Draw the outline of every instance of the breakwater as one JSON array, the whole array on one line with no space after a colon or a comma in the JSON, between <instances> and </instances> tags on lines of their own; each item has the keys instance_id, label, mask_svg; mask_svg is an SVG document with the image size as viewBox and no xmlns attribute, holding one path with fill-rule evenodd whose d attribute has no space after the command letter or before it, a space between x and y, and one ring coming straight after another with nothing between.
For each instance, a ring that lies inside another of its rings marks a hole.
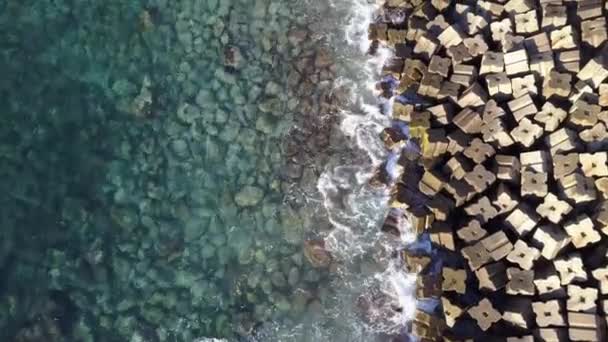
<instances>
[{"instance_id":1,"label":"breakwater","mask_svg":"<svg viewBox=\"0 0 608 342\"><path fill-rule=\"evenodd\" d=\"M419 272L416 283L417 308L412 325L413 334L424 340L606 341L606 233L605 220L607 167L605 121L607 67L605 9L601 3L526 1L477 2L443 1L396 1L386 1L376 21L369 26L373 49L389 45L394 53L385 63L378 87L390 105L393 122L380 136L392 157L377 171L374 183L391 188L390 211L382 229L398 237L403 234L400 222L408 218L417 234L417 242L405 248L404 258L409 268Z\"/></svg>"}]
</instances>

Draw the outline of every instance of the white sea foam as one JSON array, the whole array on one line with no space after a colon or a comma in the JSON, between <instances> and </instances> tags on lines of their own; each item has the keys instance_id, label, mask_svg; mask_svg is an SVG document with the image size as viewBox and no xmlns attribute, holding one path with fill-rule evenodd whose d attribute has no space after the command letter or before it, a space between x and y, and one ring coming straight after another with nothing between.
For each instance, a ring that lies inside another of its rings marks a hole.
<instances>
[{"instance_id":1,"label":"white sea foam","mask_svg":"<svg viewBox=\"0 0 608 342\"><path fill-rule=\"evenodd\" d=\"M392 100L379 100L376 86L384 62L394 54L389 48L380 47L374 56L367 55L370 44L367 38L367 29L380 7L380 0L332 0L330 4L334 13L339 13L344 25L341 32L328 36L329 44L336 48L338 55L338 78L334 85L350 91L349 101L340 112L340 129L350 142L343 154L339 152L319 177L317 187L322 197L322 205L334 229L324 235L326 245L339 265L330 286L335 294L324 300L321 316L304 317L290 325L276 322L265 324L252 341L329 341L368 342L377 334L395 335L404 332L407 322L411 320L415 309L413 291L415 284L415 275L407 273L394 252L415 238L413 233L406 233L401 240L395 239L380 231L381 224L387 213L388 192L370 188L368 182L375 168L389 158L378 134L391 123L386 113L392 106ZM368 301L369 306L366 311L361 309L360 301ZM309 0L309 6L315 6L316 0ZM329 29L336 29L333 22Z\"/></svg>"},{"instance_id":2,"label":"white sea foam","mask_svg":"<svg viewBox=\"0 0 608 342\"><path fill-rule=\"evenodd\" d=\"M377 98L376 84L380 77L380 71L385 61L394 53L386 47L380 47L374 57L359 58L353 69L359 70L354 78L352 74L341 74L340 85L347 84L351 90L351 104L341 112L342 119L340 127L343 133L354 142L359 153L365 153L368 157L368 161L361 163L358 159L349 163L326 169L319 179L318 188L323 196L325 208L335 229L325 237L328 247L336 257L345 263L342 272L344 291L350 293L350 299L370 289L377 289L398 304L402 311L397 313L386 307L375 308L370 314L373 321L352 320L351 325L361 324L366 326L363 330L390 333L403 332L406 324L413 316L415 300L413 294L415 275L405 272L403 266L390 252L413 240L415 235L411 231L404 236L402 241L393 241L378 230L387 210L387 193L373 190L366 184L375 168L388 158L378 136L379 132L391 122L381 108L391 112L392 100L381 100ZM362 57L370 47L367 37L367 28L379 8L379 4L361 0L351 0L352 16L344 32L344 38L349 46L356 47ZM374 272L355 275L353 260L360 256L365 260L358 262L378 264L380 268ZM335 5L339 6L339 0L335 0Z\"/></svg>"}]
</instances>

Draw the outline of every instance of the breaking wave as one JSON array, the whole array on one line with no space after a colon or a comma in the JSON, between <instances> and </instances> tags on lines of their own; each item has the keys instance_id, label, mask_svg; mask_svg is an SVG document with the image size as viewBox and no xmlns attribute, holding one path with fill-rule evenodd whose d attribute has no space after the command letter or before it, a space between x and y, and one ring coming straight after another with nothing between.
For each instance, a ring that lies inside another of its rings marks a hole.
<instances>
[{"instance_id":1,"label":"breaking wave","mask_svg":"<svg viewBox=\"0 0 608 342\"><path fill-rule=\"evenodd\" d=\"M376 90L376 86L383 63L392 56L392 51L383 47L378 48L374 56L366 55L370 47L366 29L380 11L380 5L363 0L337 1L332 4L338 13L348 13L342 36L338 34L331 37L330 44L337 47L338 60L342 61L336 86L348 89L350 93L349 101L341 109L340 131L351 143L348 149L341 155L340 163L328 165L319 179L318 188L323 198L323 205L334 228L324 236L328 248L340 262L334 286L340 288L333 314L355 333L350 337L351 341L361 341L371 337L404 335L407 323L412 319L415 309L413 293L415 276L406 272L397 254L408 243L414 240L413 232L398 240L383 233L379 229L388 210L387 204L388 192L368 186L368 181L377 167L388 158L378 136L381 130L390 124L386 113L390 113L391 102L380 98ZM360 315L351 315L354 311Z\"/></svg>"},{"instance_id":2,"label":"breaking wave","mask_svg":"<svg viewBox=\"0 0 608 342\"><path fill-rule=\"evenodd\" d=\"M368 185L368 181L377 167L388 158L379 138L380 131L390 124L388 116L392 103L377 96L376 85L383 63L393 55L391 49L380 47L372 57L366 54L370 47L367 35L367 27L379 10L379 5L363 0L333 1L339 12L342 5L350 8L349 20L344 29L342 43L339 36L334 38L334 46L345 45L338 50L339 58L348 61L340 72L337 86L350 89L350 101L342 108L340 130L351 142L353 157L342 159L341 165L329 165L319 179L318 188L324 199L323 203L334 229L325 237L329 250L341 261L339 270L342 296L341 310L351 310L349 303L357 302L357 310L364 314L350 322L350 326L357 326L360 334L357 338L363 339L367 336L390 335L403 335L408 321L412 319L415 307L413 293L415 276L406 272L396 252L403 249L407 243L412 242L415 236L412 232L397 240L381 232L379 228L388 211L387 203L388 197L386 190L378 190ZM411 231L408 227L404 227L407 232Z\"/></svg>"},{"instance_id":3,"label":"breaking wave","mask_svg":"<svg viewBox=\"0 0 608 342\"><path fill-rule=\"evenodd\" d=\"M330 286L336 293L324 304L318 316L302 317L302 322L275 322L264 324L250 340L262 342L273 341L336 341L361 342L405 335L407 323L412 319L415 308L413 295L415 283L415 275L407 273L397 253L416 237L411 233L396 239L380 231L380 227L388 211L388 191L371 187L368 182L376 168L389 158L379 138L379 133L390 124L389 115L392 103L379 97L375 86L380 77L382 65L393 53L389 48L380 47L373 56L368 55L367 27L377 13L380 5L364 0L334 0L330 3L332 14L322 19L329 26L318 30L329 32L325 38L336 54L338 79L334 83L336 88L347 89L349 96L341 108L338 132L349 142L348 146L333 146L336 152L319 178L317 188L321 197L321 207L334 229L321 234L326 246L338 265ZM405 232L410 231L408 222L403 222ZM309 6L314 7L317 0L309 0ZM336 31L336 24L341 28Z\"/></svg>"}]
</instances>

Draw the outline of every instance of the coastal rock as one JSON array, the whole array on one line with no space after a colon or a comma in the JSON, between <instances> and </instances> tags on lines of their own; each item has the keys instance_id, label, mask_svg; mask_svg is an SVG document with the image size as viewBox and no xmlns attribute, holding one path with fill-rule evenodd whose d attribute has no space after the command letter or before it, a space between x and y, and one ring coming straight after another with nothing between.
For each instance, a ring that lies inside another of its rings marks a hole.
<instances>
[{"instance_id":1,"label":"coastal rock","mask_svg":"<svg viewBox=\"0 0 608 342\"><path fill-rule=\"evenodd\" d=\"M122 97L127 97L131 96L137 91L137 87L132 83L126 79L119 79L112 85L112 89L117 96Z\"/></svg>"},{"instance_id":2,"label":"coastal rock","mask_svg":"<svg viewBox=\"0 0 608 342\"><path fill-rule=\"evenodd\" d=\"M265 89L265 93L270 96L276 96L280 94L281 93L281 89L280 85L275 82L272 81L267 83Z\"/></svg>"},{"instance_id":3,"label":"coastal rock","mask_svg":"<svg viewBox=\"0 0 608 342\"><path fill-rule=\"evenodd\" d=\"M255 288L259 285L260 281L260 273L256 272L252 272L252 273L248 275L247 280L247 285L251 288Z\"/></svg>"},{"instance_id":4,"label":"coastal rock","mask_svg":"<svg viewBox=\"0 0 608 342\"><path fill-rule=\"evenodd\" d=\"M211 90L207 89L200 89L197 94L195 99L196 105L197 105L202 108L208 106L213 103L214 99L214 97Z\"/></svg>"},{"instance_id":5,"label":"coastal rock","mask_svg":"<svg viewBox=\"0 0 608 342\"><path fill-rule=\"evenodd\" d=\"M218 0L207 0L207 7L210 11L214 11L216 8L218 4Z\"/></svg>"},{"instance_id":6,"label":"coastal rock","mask_svg":"<svg viewBox=\"0 0 608 342\"><path fill-rule=\"evenodd\" d=\"M227 122L229 118L229 114L226 112L222 110L219 110L216 112L215 119L218 124L224 124Z\"/></svg>"},{"instance_id":7,"label":"coastal rock","mask_svg":"<svg viewBox=\"0 0 608 342\"><path fill-rule=\"evenodd\" d=\"M278 113L282 107L282 103L280 99L275 97L271 97L266 99L259 103L258 108L261 112L266 113Z\"/></svg>"},{"instance_id":8,"label":"coastal rock","mask_svg":"<svg viewBox=\"0 0 608 342\"><path fill-rule=\"evenodd\" d=\"M145 76L142 84L140 92L133 100L131 104L131 112L135 115L139 117L149 117L153 115L152 103L153 103L152 93L151 89L152 85L150 80L148 76Z\"/></svg>"},{"instance_id":9,"label":"coastal rock","mask_svg":"<svg viewBox=\"0 0 608 342\"><path fill-rule=\"evenodd\" d=\"M224 53L224 65L227 67L238 69L242 62L243 57L241 53L239 48L235 46L229 46L225 48Z\"/></svg>"},{"instance_id":10,"label":"coastal rock","mask_svg":"<svg viewBox=\"0 0 608 342\"><path fill-rule=\"evenodd\" d=\"M260 264L262 264L266 262L266 255L262 249L258 249L255 253L255 260Z\"/></svg>"},{"instance_id":11,"label":"coastal rock","mask_svg":"<svg viewBox=\"0 0 608 342\"><path fill-rule=\"evenodd\" d=\"M258 187L254 186L246 186L236 194L234 199L236 204L241 207L247 207L254 206L260 202L264 196L264 191Z\"/></svg>"},{"instance_id":12,"label":"coastal rock","mask_svg":"<svg viewBox=\"0 0 608 342\"><path fill-rule=\"evenodd\" d=\"M272 291L272 285L270 280L266 278L264 279L262 279L260 285L261 283L261 288L264 293L268 295L271 295Z\"/></svg>"},{"instance_id":13,"label":"coastal rock","mask_svg":"<svg viewBox=\"0 0 608 342\"><path fill-rule=\"evenodd\" d=\"M196 106L186 103L179 107L179 108L177 112L177 117L182 121L185 123L192 124L197 119L202 116L201 115L201 109ZM198 95L197 98L198 100Z\"/></svg>"},{"instance_id":14,"label":"coastal rock","mask_svg":"<svg viewBox=\"0 0 608 342\"><path fill-rule=\"evenodd\" d=\"M308 31L301 29L295 29L288 32L288 39L291 44L295 46L299 45L300 44L304 41L305 41L308 35Z\"/></svg>"},{"instance_id":15,"label":"coastal rock","mask_svg":"<svg viewBox=\"0 0 608 342\"><path fill-rule=\"evenodd\" d=\"M179 156L182 157L186 156L188 153L188 145L186 141L182 139L176 139L171 142L171 148L174 153Z\"/></svg>"},{"instance_id":16,"label":"coastal rock","mask_svg":"<svg viewBox=\"0 0 608 342\"><path fill-rule=\"evenodd\" d=\"M296 267L292 267L294 268L291 268L288 274L288 284L293 287L295 287L298 283L300 278L299 271Z\"/></svg>"},{"instance_id":17,"label":"coastal rock","mask_svg":"<svg viewBox=\"0 0 608 342\"><path fill-rule=\"evenodd\" d=\"M272 284L277 287L284 287L287 283L287 282L284 275L280 272L277 271L272 273L271 278Z\"/></svg>"},{"instance_id":18,"label":"coastal rock","mask_svg":"<svg viewBox=\"0 0 608 342\"><path fill-rule=\"evenodd\" d=\"M201 221L195 220L189 220L185 223L184 232L184 239L187 241L193 241L201 237L201 236L204 232L203 225Z\"/></svg>"},{"instance_id":19,"label":"coastal rock","mask_svg":"<svg viewBox=\"0 0 608 342\"><path fill-rule=\"evenodd\" d=\"M266 264L266 271L270 273L273 273L278 270L279 264L279 262L275 259L270 259Z\"/></svg>"},{"instance_id":20,"label":"coastal rock","mask_svg":"<svg viewBox=\"0 0 608 342\"><path fill-rule=\"evenodd\" d=\"M332 65L333 61L331 54L325 49L319 49L315 57L315 67L318 68L324 68L329 66Z\"/></svg>"},{"instance_id":21,"label":"coastal rock","mask_svg":"<svg viewBox=\"0 0 608 342\"><path fill-rule=\"evenodd\" d=\"M238 258L239 264L243 265L247 265L254 261L254 254L252 250L248 249L247 249L243 251L242 251L238 254Z\"/></svg>"},{"instance_id":22,"label":"coastal rock","mask_svg":"<svg viewBox=\"0 0 608 342\"><path fill-rule=\"evenodd\" d=\"M313 267L318 268L324 268L329 266L332 260L331 254L325 249L325 242L322 240L308 240L304 242L304 254L307 259Z\"/></svg>"},{"instance_id":23,"label":"coastal rock","mask_svg":"<svg viewBox=\"0 0 608 342\"><path fill-rule=\"evenodd\" d=\"M203 259L208 259L212 258L215 255L216 251L216 250L214 246L208 243L206 243L202 245L201 250L201 255Z\"/></svg>"},{"instance_id":24,"label":"coastal rock","mask_svg":"<svg viewBox=\"0 0 608 342\"><path fill-rule=\"evenodd\" d=\"M138 216L136 212L131 208L126 207L122 208L115 207L111 209L110 214L114 222L124 229L129 230L133 230L138 223Z\"/></svg>"},{"instance_id":25,"label":"coastal rock","mask_svg":"<svg viewBox=\"0 0 608 342\"><path fill-rule=\"evenodd\" d=\"M277 309L281 311L286 312L290 311L291 307L291 304L283 297L281 297L275 304Z\"/></svg>"},{"instance_id":26,"label":"coastal rock","mask_svg":"<svg viewBox=\"0 0 608 342\"><path fill-rule=\"evenodd\" d=\"M312 297L310 293L309 292L302 289L296 289L294 292L292 300L292 308L295 313L300 313L305 311L308 302L311 298Z\"/></svg>"},{"instance_id":27,"label":"coastal rock","mask_svg":"<svg viewBox=\"0 0 608 342\"><path fill-rule=\"evenodd\" d=\"M268 114L261 114L263 115L259 115L256 121L256 130L260 131L266 134L272 134L275 129L275 122L276 120L272 115Z\"/></svg>"},{"instance_id":28,"label":"coastal rock","mask_svg":"<svg viewBox=\"0 0 608 342\"><path fill-rule=\"evenodd\" d=\"M280 212L281 218L280 222L281 224L284 239L291 244L298 245L300 244L303 238L305 224L301 216L294 210L290 208L286 208Z\"/></svg>"}]
</instances>

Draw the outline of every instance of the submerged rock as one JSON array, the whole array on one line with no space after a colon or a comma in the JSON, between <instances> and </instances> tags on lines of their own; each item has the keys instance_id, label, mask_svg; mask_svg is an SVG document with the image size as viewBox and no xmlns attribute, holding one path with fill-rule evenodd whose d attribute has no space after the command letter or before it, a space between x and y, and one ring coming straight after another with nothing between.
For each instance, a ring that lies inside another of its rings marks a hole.
<instances>
[{"instance_id":1,"label":"submerged rock","mask_svg":"<svg viewBox=\"0 0 608 342\"><path fill-rule=\"evenodd\" d=\"M232 68L237 69L240 65L242 61L242 55L239 48L235 46L229 46L225 48L224 53L224 66Z\"/></svg>"},{"instance_id":2,"label":"submerged rock","mask_svg":"<svg viewBox=\"0 0 608 342\"><path fill-rule=\"evenodd\" d=\"M238 192L235 196L235 201L237 205L242 207L255 206L261 201L264 196L264 191L258 187L254 186L246 186Z\"/></svg>"},{"instance_id":3,"label":"submerged rock","mask_svg":"<svg viewBox=\"0 0 608 342\"><path fill-rule=\"evenodd\" d=\"M115 94L120 97L127 97L133 95L137 90L137 86L132 83L126 79L120 79L116 81L112 84L112 89Z\"/></svg>"},{"instance_id":4,"label":"submerged rock","mask_svg":"<svg viewBox=\"0 0 608 342\"><path fill-rule=\"evenodd\" d=\"M315 59L315 67L320 68L328 67L329 66L333 64L333 59L330 53L325 49L319 49L317 52Z\"/></svg>"},{"instance_id":5,"label":"submerged rock","mask_svg":"<svg viewBox=\"0 0 608 342\"><path fill-rule=\"evenodd\" d=\"M300 279L300 276L299 271L296 267L292 267L294 268L291 268L288 274L288 284L293 287L295 287L298 283Z\"/></svg>"},{"instance_id":6,"label":"submerged rock","mask_svg":"<svg viewBox=\"0 0 608 342\"><path fill-rule=\"evenodd\" d=\"M290 311L291 307L292 307L290 303L283 297L281 297L275 304L277 309L283 312L287 312Z\"/></svg>"},{"instance_id":7,"label":"submerged rock","mask_svg":"<svg viewBox=\"0 0 608 342\"><path fill-rule=\"evenodd\" d=\"M152 106L153 105L152 90L152 85L150 80L148 76L145 76L142 84L140 92L132 101L130 111L135 115L139 117L149 117L154 115Z\"/></svg>"},{"instance_id":8,"label":"submerged rock","mask_svg":"<svg viewBox=\"0 0 608 342\"><path fill-rule=\"evenodd\" d=\"M275 82L272 81L267 83L265 89L265 93L270 96L278 96L281 92L282 90L280 85Z\"/></svg>"},{"instance_id":9,"label":"submerged rock","mask_svg":"<svg viewBox=\"0 0 608 342\"><path fill-rule=\"evenodd\" d=\"M78 263L65 256L65 262L48 261L50 282L30 291L34 297L48 289L70 289L75 301L74 321L83 325L77 334L56 337L57 341L91 340L96 336L119 341L197 340L194 336L225 336L232 341L236 331L246 335L266 320L300 319L294 313L304 311L327 271L306 266L305 256L316 267L326 267L332 259L319 242L310 242L304 254L299 248L308 229L314 226L300 210L284 210L283 190L294 186L300 176L313 184L318 176L303 169L318 170L309 157L287 168L283 162L305 149L311 154L324 153L306 139L317 140L318 125L300 122L320 120L319 73L331 71L329 54L317 52L318 38L308 27L308 16L294 8L300 5L268 0L256 0L248 7L235 0L172 1L150 0L142 8L111 0L91 6L79 1L56 6L34 1L18 6L28 13L62 16L60 12L80 14L77 19L87 23L87 29L51 37L48 56L21 49L21 43L6 51L7 59L15 64L31 53L32 71L24 70L20 82L41 79L25 87L7 87L8 121L12 118L11 108L42 115L17 119L14 125L4 125L3 136L20 141L14 157L10 148L0 147L0 153L20 170L35 169L40 176L4 177L22 184L37 205L20 200L17 207L7 206L6 212L20 217L60 208L71 208L61 216L61 241L65 255L80 255ZM55 341L56 316L40 317L32 309L20 336L27 340ZM73 79L46 67L46 58L85 69L99 69L98 88L88 91L90 78L76 84ZM20 241L9 236L0 245L0 266L12 265ZM306 130L306 137L294 142L294 154L285 156L283 134L292 128ZM303 286L307 292L294 300L286 295ZM55 31L63 20L47 20L43 25ZM89 154L99 158L99 165L86 165ZM21 16L4 16L22 27ZM64 128L70 132L67 147L61 137ZM302 72L295 71L295 58L302 59ZM72 207L65 204L71 197L80 199ZM243 310L250 312L242 320L234 318ZM46 246L31 245L30 250L46 250ZM0 319L17 316L10 309ZM23 26L36 29L35 21ZM157 298L138 303L137 298ZM23 260L37 261L36 254ZM79 157L66 163L63 157ZM14 94L8 89L25 89ZM155 120L136 120L139 116ZM92 244L92 236L101 238ZM35 239L34 244L48 239Z\"/></svg>"},{"instance_id":10,"label":"submerged rock","mask_svg":"<svg viewBox=\"0 0 608 342\"><path fill-rule=\"evenodd\" d=\"M197 119L201 117L201 109L196 106L186 103L179 107L179 108L177 112L177 115L179 119L185 123L192 124ZM197 99L198 101L198 96Z\"/></svg>"},{"instance_id":11,"label":"submerged rock","mask_svg":"<svg viewBox=\"0 0 608 342\"><path fill-rule=\"evenodd\" d=\"M19 331L15 339L15 342L30 342L34 341L57 342L64 341L64 337L62 335L58 322L46 317L41 319L34 324L30 326L24 328Z\"/></svg>"},{"instance_id":12,"label":"submerged rock","mask_svg":"<svg viewBox=\"0 0 608 342\"><path fill-rule=\"evenodd\" d=\"M272 134L275 129L276 123L275 125L276 120L277 119L273 116L269 114L261 114L263 115L259 115L256 121L256 129L266 134Z\"/></svg>"},{"instance_id":13,"label":"submerged rock","mask_svg":"<svg viewBox=\"0 0 608 342\"><path fill-rule=\"evenodd\" d=\"M188 242L193 241L201 237L201 236L204 232L204 224L202 221L196 220L189 220L185 223L184 228L184 239Z\"/></svg>"},{"instance_id":14,"label":"submerged rock","mask_svg":"<svg viewBox=\"0 0 608 342\"><path fill-rule=\"evenodd\" d=\"M186 141L182 139L177 139L172 141L171 146L172 149L175 154L181 157L187 156L188 152L188 145Z\"/></svg>"},{"instance_id":15,"label":"submerged rock","mask_svg":"<svg viewBox=\"0 0 608 342\"><path fill-rule=\"evenodd\" d=\"M277 271L278 272L273 272L271 276L271 280L274 286L279 287L284 287L287 283L285 277L282 273Z\"/></svg>"},{"instance_id":16,"label":"submerged rock","mask_svg":"<svg viewBox=\"0 0 608 342\"><path fill-rule=\"evenodd\" d=\"M322 240L308 240L304 242L304 254L312 266L316 268L321 268L328 267L332 261L331 255L325 248L325 242Z\"/></svg>"},{"instance_id":17,"label":"submerged rock","mask_svg":"<svg viewBox=\"0 0 608 342\"><path fill-rule=\"evenodd\" d=\"M121 227L127 230L131 230L135 228L135 227L139 222L137 213L133 209L129 207L123 208L113 207L110 211L111 219Z\"/></svg>"},{"instance_id":18,"label":"submerged rock","mask_svg":"<svg viewBox=\"0 0 608 342\"><path fill-rule=\"evenodd\" d=\"M272 97L266 99L259 103L258 108L261 112L266 113L274 113L272 114L280 113L280 111L282 107L282 103L280 99L278 98Z\"/></svg>"},{"instance_id":19,"label":"submerged rock","mask_svg":"<svg viewBox=\"0 0 608 342\"><path fill-rule=\"evenodd\" d=\"M290 207L286 207L280 211L280 226L282 230L284 239L291 244L298 245L302 242L304 235L305 223L301 215Z\"/></svg>"}]
</instances>

